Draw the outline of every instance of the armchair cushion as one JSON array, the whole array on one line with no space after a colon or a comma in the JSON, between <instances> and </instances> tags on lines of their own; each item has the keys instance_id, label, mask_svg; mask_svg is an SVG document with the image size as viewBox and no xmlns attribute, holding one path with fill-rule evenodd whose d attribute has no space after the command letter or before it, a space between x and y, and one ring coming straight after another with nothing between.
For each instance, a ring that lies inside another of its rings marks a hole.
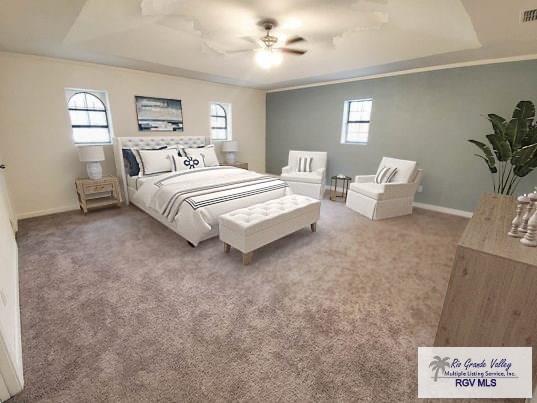
<instances>
[{"instance_id":1,"label":"armchair cushion","mask_svg":"<svg viewBox=\"0 0 537 403\"><path fill-rule=\"evenodd\" d=\"M349 187L350 190L376 200L384 200L384 184L368 183L351 183Z\"/></svg>"},{"instance_id":2,"label":"armchair cushion","mask_svg":"<svg viewBox=\"0 0 537 403\"><path fill-rule=\"evenodd\" d=\"M396 182L401 183L408 183L413 181L415 177L417 167L417 163L414 161L404 160L386 157L383 157L376 174L379 174L384 167L397 168L397 171L393 177L390 182L392 183Z\"/></svg>"},{"instance_id":3,"label":"armchair cushion","mask_svg":"<svg viewBox=\"0 0 537 403\"><path fill-rule=\"evenodd\" d=\"M286 173L282 172L281 179L285 181L301 182L318 184L322 183L323 177L322 173L318 171L312 172L290 172Z\"/></svg>"},{"instance_id":4,"label":"armchair cushion","mask_svg":"<svg viewBox=\"0 0 537 403\"><path fill-rule=\"evenodd\" d=\"M417 189L417 185L413 183L385 183L381 184L371 183L351 183L349 189L360 194L376 200L387 200L413 196Z\"/></svg>"},{"instance_id":5,"label":"armchair cushion","mask_svg":"<svg viewBox=\"0 0 537 403\"><path fill-rule=\"evenodd\" d=\"M358 183L374 183L376 175L359 175L355 177L355 182Z\"/></svg>"}]
</instances>

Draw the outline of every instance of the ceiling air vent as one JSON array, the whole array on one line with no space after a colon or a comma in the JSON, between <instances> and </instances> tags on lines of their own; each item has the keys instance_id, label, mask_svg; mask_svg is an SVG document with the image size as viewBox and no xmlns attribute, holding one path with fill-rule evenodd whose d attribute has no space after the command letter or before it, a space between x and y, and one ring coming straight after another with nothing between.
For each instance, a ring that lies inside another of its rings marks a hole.
<instances>
[{"instance_id":1,"label":"ceiling air vent","mask_svg":"<svg viewBox=\"0 0 537 403\"><path fill-rule=\"evenodd\" d=\"M537 21L537 9L533 9L531 10L526 10L522 12L521 17L521 22L524 23L528 22Z\"/></svg>"}]
</instances>

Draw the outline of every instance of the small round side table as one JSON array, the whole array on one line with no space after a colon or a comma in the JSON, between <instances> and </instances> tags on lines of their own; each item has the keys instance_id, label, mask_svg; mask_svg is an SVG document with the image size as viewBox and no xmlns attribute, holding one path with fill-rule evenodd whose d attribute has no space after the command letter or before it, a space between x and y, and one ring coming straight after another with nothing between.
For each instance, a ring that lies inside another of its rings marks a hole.
<instances>
[{"instance_id":1,"label":"small round side table","mask_svg":"<svg viewBox=\"0 0 537 403\"><path fill-rule=\"evenodd\" d=\"M342 198L346 202L349 186L352 178L344 175L337 175L331 177L330 200L334 201L338 198ZM342 191L338 193L337 189L339 180L341 181Z\"/></svg>"}]
</instances>

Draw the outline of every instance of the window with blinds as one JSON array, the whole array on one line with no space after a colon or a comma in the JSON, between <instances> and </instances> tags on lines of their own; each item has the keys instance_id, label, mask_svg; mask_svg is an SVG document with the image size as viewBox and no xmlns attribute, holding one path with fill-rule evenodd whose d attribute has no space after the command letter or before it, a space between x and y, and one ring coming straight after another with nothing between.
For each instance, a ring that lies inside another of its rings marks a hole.
<instances>
[{"instance_id":1,"label":"window with blinds","mask_svg":"<svg viewBox=\"0 0 537 403\"><path fill-rule=\"evenodd\" d=\"M353 100L345 101L344 106L343 121L341 139L341 143L360 144L367 144L371 121L370 121L373 99L360 99L358 100Z\"/></svg>"},{"instance_id":2,"label":"window with blinds","mask_svg":"<svg viewBox=\"0 0 537 403\"><path fill-rule=\"evenodd\" d=\"M224 141L231 140L231 104L224 103L212 102L210 105L210 126L211 136L212 140L220 140Z\"/></svg>"},{"instance_id":3,"label":"window with blinds","mask_svg":"<svg viewBox=\"0 0 537 403\"><path fill-rule=\"evenodd\" d=\"M73 139L76 144L110 144L112 141L111 137L107 107L106 93L93 91L67 89L66 93L68 110L71 122Z\"/></svg>"}]
</instances>

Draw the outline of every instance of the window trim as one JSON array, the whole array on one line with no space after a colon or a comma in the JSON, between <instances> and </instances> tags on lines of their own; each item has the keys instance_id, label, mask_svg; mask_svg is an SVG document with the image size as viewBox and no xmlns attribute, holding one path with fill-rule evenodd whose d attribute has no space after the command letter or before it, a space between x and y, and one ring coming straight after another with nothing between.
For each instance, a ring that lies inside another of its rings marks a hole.
<instances>
[{"instance_id":1,"label":"window trim","mask_svg":"<svg viewBox=\"0 0 537 403\"><path fill-rule=\"evenodd\" d=\"M113 144L113 136L111 122L109 115L109 108L107 104L108 98L106 91L100 91L84 89L65 88L66 95L72 92L67 99L67 110L72 131L71 136L72 134L73 141L76 146L87 145L108 145ZM106 125L77 125L72 123L70 111L100 112L105 113ZM79 128L86 128L107 129L108 133L108 141L82 142L75 141L73 129L77 129ZM104 109L97 109L75 108L70 107L69 104L72 98L79 94L87 94L96 97ZM104 94L104 100L97 94L98 93Z\"/></svg>"},{"instance_id":2,"label":"window trim","mask_svg":"<svg viewBox=\"0 0 537 403\"><path fill-rule=\"evenodd\" d=\"M231 119L231 103L228 103L216 101L210 101L209 104L209 119L210 137L212 141L228 141L232 140ZM226 137L222 139L223 138L214 138L212 130L225 130ZM225 126L213 126L212 118L224 118L225 122ZM223 115L212 115L212 109L213 105L219 108L223 111Z\"/></svg>"},{"instance_id":3,"label":"window trim","mask_svg":"<svg viewBox=\"0 0 537 403\"><path fill-rule=\"evenodd\" d=\"M368 143L371 126L371 116L373 109L373 98L369 98L353 99L344 101L344 109L342 126L341 140L341 144L367 145ZM371 104L371 111L369 116L369 120L362 120L352 121L348 119L350 119L351 105L354 102L365 102L370 100ZM368 137L367 141L352 141L348 140L348 134L349 124L359 124L361 123L365 123L369 124Z\"/></svg>"}]
</instances>

